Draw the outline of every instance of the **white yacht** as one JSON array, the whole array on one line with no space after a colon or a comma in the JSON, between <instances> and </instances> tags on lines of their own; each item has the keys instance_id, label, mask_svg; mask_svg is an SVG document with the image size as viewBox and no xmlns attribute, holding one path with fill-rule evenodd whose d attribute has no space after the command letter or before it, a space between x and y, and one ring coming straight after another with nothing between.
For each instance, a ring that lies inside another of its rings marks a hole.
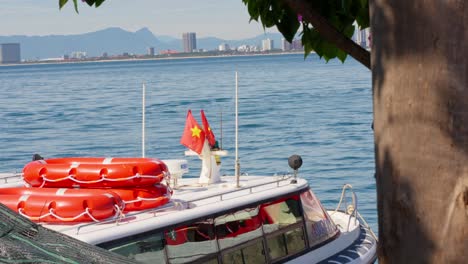
<instances>
[{"instance_id":1,"label":"white yacht","mask_svg":"<svg viewBox=\"0 0 468 264\"><path fill-rule=\"evenodd\" d=\"M128 257L140 263L373 263L376 258L377 239L358 211L357 200L351 186L345 184L340 202L336 210L325 210L305 179L297 176L297 171L302 163L301 157L294 155L288 160L295 174L279 176L219 176L219 165L209 161L215 161L214 156L226 153L222 151L212 151L208 161L203 162L204 166L214 166L202 168L202 172L210 174L207 181L206 175L200 175L200 178L184 178L183 174L188 172L187 160L163 160L172 176L167 185L171 184L173 191L170 201L161 206L149 209L118 214L110 219L91 222L43 222L42 226L88 243ZM1 174L2 188L24 186L22 175L11 175ZM45 206L52 201L44 201Z\"/></svg>"}]
</instances>

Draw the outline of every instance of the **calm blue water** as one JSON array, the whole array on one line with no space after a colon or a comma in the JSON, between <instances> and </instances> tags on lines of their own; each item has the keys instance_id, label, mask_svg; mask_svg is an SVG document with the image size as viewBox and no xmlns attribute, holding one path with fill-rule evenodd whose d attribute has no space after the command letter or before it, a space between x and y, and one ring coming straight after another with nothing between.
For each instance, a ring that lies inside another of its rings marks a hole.
<instances>
[{"instance_id":1,"label":"calm blue water","mask_svg":"<svg viewBox=\"0 0 468 264\"><path fill-rule=\"evenodd\" d=\"M66 156L141 156L141 87L143 82L147 84L146 143L146 155L163 159L183 158L184 148L179 142L184 126L187 110L191 108L198 121L200 109L204 109L216 136L221 138L221 115L222 119L222 146L232 154L223 158L223 173L234 174L234 122L235 70L239 75L239 126L241 171L250 174L283 174L290 171L286 159L293 154L301 155L304 162L299 174L307 179L314 191L326 207L334 206L338 202L342 184L351 183L358 195L360 211L377 232L377 222L372 124L371 72L350 58L345 64L335 61L327 63L312 54L305 62L302 54L292 55L207 58L149 61L17 66L0 67L0 172L21 171L24 165L30 161L33 153L38 153L47 158ZM199 158L187 157L192 176L198 176Z\"/></svg>"}]
</instances>

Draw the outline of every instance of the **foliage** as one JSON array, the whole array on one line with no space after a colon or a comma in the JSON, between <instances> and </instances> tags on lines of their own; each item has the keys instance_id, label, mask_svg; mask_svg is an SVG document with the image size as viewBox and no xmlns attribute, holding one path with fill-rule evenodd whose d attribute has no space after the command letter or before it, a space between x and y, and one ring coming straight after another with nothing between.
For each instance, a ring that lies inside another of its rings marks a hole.
<instances>
[{"instance_id":1,"label":"foliage","mask_svg":"<svg viewBox=\"0 0 468 264\"><path fill-rule=\"evenodd\" d=\"M82 0L80 1L85 2L90 6L96 5L95 6L95 7L99 7L105 0ZM68 1L69 0L59 0L59 8L61 9ZM75 10L78 14L78 0L73 0Z\"/></svg>"},{"instance_id":2,"label":"foliage","mask_svg":"<svg viewBox=\"0 0 468 264\"><path fill-rule=\"evenodd\" d=\"M319 56L327 61L333 58L338 58L343 62L348 55L331 42L325 40L306 18L296 12L287 4L288 0L242 0L247 8L252 20L262 23L264 28L277 27L287 41L292 42L300 29L301 41L305 51L305 57L314 50ZM302 0L297 2L306 2L342 34L348 38L351 38L355 30L355 23L362 29L369 27L369 9L368 0ZM99 7L105 0L80 0L91 6ZM59 7L62 8L69 0L59 0ZM77 13L78 11L78 0L73 0L74 6Z\"/></svg>"},{"instance_id":3,"label":"foliage","mask_svg":"<svg viewBox=\"0 0 468 264\"><path fill-rule=\"evenodd\" d=\"M325 40L306 18L300 14L295 13L285 0L242 0L247 7L252 20L262 23L264 28L277 27L287 41L291 42L297 34L299 29L302 28L300 33L302 44L305 50L305 57L313 50L327 61L336 57L342 61L346 60L347 54L341 50L334 44ZM301 0L312 6L315 10L341 33L351 39L355 29L354 23L358 25L361 30L369 27L369 15L368 0Z\"/></svg>"}]
</instances>

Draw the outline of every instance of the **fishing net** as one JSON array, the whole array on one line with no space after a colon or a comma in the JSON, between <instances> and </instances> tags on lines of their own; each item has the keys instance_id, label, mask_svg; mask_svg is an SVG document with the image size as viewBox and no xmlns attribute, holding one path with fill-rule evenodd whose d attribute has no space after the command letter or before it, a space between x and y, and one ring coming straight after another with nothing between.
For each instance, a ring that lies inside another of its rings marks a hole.
<instances>
[{"instance_id":1,"label":"fishing net","mask_svg":"<svg viewBox=\"0 0 468 264\"><path fill-rule=\"evenodd\" d=\"M0 203L0 263L136 263L125 257L110 252L101 248L88 244L52 230L50 230L32 222L16 213Z\"/></svg>"}]
</instances>

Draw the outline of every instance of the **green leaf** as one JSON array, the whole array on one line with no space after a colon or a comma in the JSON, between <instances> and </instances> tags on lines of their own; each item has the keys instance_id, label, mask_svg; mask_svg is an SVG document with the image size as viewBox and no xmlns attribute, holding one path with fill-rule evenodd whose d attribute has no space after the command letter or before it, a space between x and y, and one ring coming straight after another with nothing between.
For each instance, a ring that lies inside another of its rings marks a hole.
<instances>
[{"instance_id":1,"label":"green leaf","mask_svg":"<svg viewBox=\"0 0 468 264\"><path fill-rule=\"evenodd\" d=\"M246 1L249 3L246 3L248 10L250 17L251 15L251 20L253 20L258 21L258 20L260 13L258 8L257 3L256 1Z\"/></svg>"},{"instance_id":2,"label":"green leaf","mask_svg":"<svg viewBox=\"0 0 468 264\"><path fill-rule=\"evenodd\" d=\"M345 28L343 32L343 33L346 37L351 38L353 35L355 31L355 26L352 24L348 24Z\"/></svg>"},{"instance_id":3,"label":"green leaf","mask_svg":"<svg viewBox=\"0 0 468 264\"><path fill-rule=\"evenodd\" d=\"M86 3L90 6L92 6L94 4L95 0L86 0Z\"/></svg>"},{"instance_id":4,"label":"green leaf","mask_svg":"<svg viewBox=\"0 0 468 264\"><path fill-rule=\"evenodd\" d=\"M353 1L349 1L341 0L340 7L341 7L340 10L341 12L348 13L349 11L349 7L350 9L351 3Z\"/></svg>"},{"instance_id":5,"label":"green leaf","mask_svg":"<svg viewBox=\"0 0 468 264\"><path fill-rule=\"evenodd\" d=\"M358 15L356 16L356 20L358 24L360 29L364 29L368 27L369 27L369 11L368 6L364 8L362 8L358 11Z\"/></svg>"},{"instance_id":6,"label":"green leaf","mask_svg":"<svg viewBox=\"0 0 468 264\"><path fill-rule=\"evenodd\" d=\"M73 0L74 4L74 6L76 13L79 13L78 9L78 5L77 0Z\"/></svg>"},{"instance_id":7,"label":"green leaf","mask_svg":"<svg viewBox=\"0 0 468 264\"><path fill-rule=\"evenodd\" d=\"M295 36L300 25L299 20L298 22L297 16L291 9L287 8L287 9L284 13L281 20L276 24L278 29L282 34L288 42L292 42Z\"/></svg>"},{"instance_id":8,"label":"green leaf","mask_svg":"<svg viewBox=\"0 0 468 264\"><path fill-rule=\"evenodd\" d=\"M314 47L314 50L319 57L322 58L324 54L322 43L323 42L321 39L315 43L313 49Z\"/></svg>"},{"instance_id":9,"label":"green leaf","mask_svg":"<svg viewBox=\"0 0 468 264\"><path fill-rule=\"evenodd\" d=\"M324 58L327 62L331 59L335 58L337 55L339 49L336 46L336 45L326 41L323 41L321 47L323 52L323 56Z\"/></svg>"},{"instance_id":10,"label":"green leaf","mask_svg":"<svg viewBox=\"0 0 468 264\"><path fill-rule=\"evenodd\" d=\"M340 20L338 16L335 15L331 16L328 20L328 22L332 24L337 30L340 30L341 28L342 21Z\"/></svg>"},{"instance_id":11,"label":"green leaf","mask_svg":"<svg viewBox=\"0 0 468 264\"><path fill-rule=\"evenodd\" d=\"M311 42L309 40L311 32L311 30L307 28L307 25L304 25L303 28L301 41L304 48L304 59L306 59L309 54L313 51L313 47Z\"/></svg>"},{"instance_id":12,"label":"green leaf","mask_svg":"<svg viewBox=\"0 0 468 264\"><path fill-rule=\"evenodd\" d=\"M96 8L100 6L105 0L96 0L95 3Z\"/></svg>"},{"instance_id":13,"label":"green leaf","mask_svg":"<svg viewBox=\"0 0 468 264\"><path fill-rule=\"evenodd\" d=\"M59 8L61 9L68 1L69 0L59 0Z\"/></svg>"},{"instance_id":14,"label":"green leaf","mask_svg":"<svg viewBox=\"0 0 468 264\"><path fill-rule=\"evenodd\" d=\"M304 49L304 60L306 59L309 54L313 51L313 47L308 43L306 43L303 45Z\"/></svg>"},{"instance_id":15,"label":"green leaf","mask_svg":"<svg viewBox=\"0 0 468 264\"><path fill-rule=\"evenodd\" d=\"M273 14L273 13L268 10L265 10L261 15L261 19L264 26L265 27L269 28L274 26L276 24L276 20Z\"/></svg>"},{"instance_id":16,"label":"green leaf","mask_svg":"<svg viewBox=\"0 0 468 264\"><path fill-rule=\"evenodd\" d=\"M343 51L340 49L338 49L337 56L339 60L343 63L345 62L343 61L345 61L347 57L347 53Z\"/></svg>"},{"instance_id":17,"label":"green leaf","mask_svg":"<svg viewBox=\"0 0 468 264\"><path fill-rule=\"evenodd\" d=\"M305 28L304 32L303 30L302 42L305 52L305 59L311 51L315 51L320 58L323 56L323 50L322 43L323 41L319 33L314 29L310 29L306 27Z\"/></svg>"}]
</instances>

